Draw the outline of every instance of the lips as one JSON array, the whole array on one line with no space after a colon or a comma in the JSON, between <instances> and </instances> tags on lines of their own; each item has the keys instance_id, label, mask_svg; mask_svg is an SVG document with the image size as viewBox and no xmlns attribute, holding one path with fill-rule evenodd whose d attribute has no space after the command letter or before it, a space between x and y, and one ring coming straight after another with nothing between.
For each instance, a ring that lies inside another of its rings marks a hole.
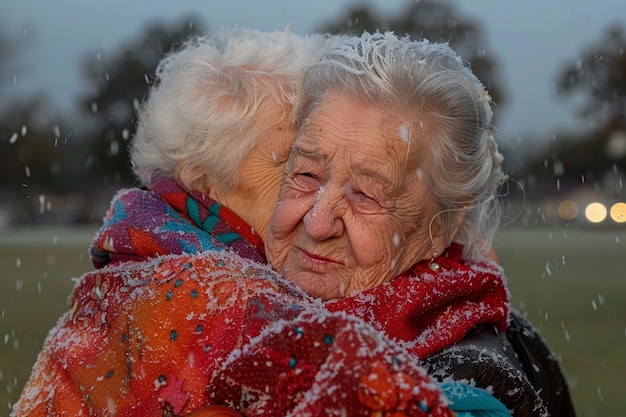
<instances>
[{"instance_id":1,"label":"lips","mask_svg":"<svg viewBox=\"0 0 626 417\"><path fill-rule=\"evenodd\" d=\"M299 248L300 256L298 256L298 262L301 267L312 271L321 272L325 272L330 267L337 265L343 265L343 263L337 261L337 260Z\"/></svg>"},{"instance_id":2,"label":"lips","mask_svg":"<svg viewBox=\"0 0 626 417\"><path fill-rule=\"evenodd\" d=\"M321 263L340 263L328 257L327 257L313 253L303 249L301 249L302 253L306 256L312 259Z\"/></svg>"}]
</instances>

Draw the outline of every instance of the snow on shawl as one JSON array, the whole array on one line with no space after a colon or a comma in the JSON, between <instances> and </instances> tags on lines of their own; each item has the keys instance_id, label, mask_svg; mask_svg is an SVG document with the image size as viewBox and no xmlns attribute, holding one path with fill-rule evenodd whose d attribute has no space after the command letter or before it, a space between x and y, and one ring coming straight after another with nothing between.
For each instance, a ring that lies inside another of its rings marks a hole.
<instances>
[{"instance_id":1,"label":"snow on shawl","mask_svg":"<svg viewBox=\"0 0 626 417\"><path fill-rule=\"evenodd\" d=\"M183 188L172 178L159 178L147 189L132 188L119 191L114 197L103 224L90 246L90 254L95 267L99 268L110 263L115 264L128 261L139 261L166 254L198 253L207 250L232 248L243 257L265 263L264 250L262 240L248 224L229 208L201 193Z\"/></svg>"},{"instance_id":2,"label":"snow on shawl","mask_svg":"<svg viewBox=\"0 0 626 417\"><path fill-rule=\"evenodd\" d=\"M443 267L436 275L423 263L392 282L350 298L326 303L327 310L265 266L260 239L238 216L211 199L181 189L173 180L162 180L151 189L119 192L91 249L96 266L112 265L86 274L78 282L69 303L69 309L49 335L13 415L47 415L62 411L71 415L182 415L206 404L225 403L250 415L289 415L297 410L348 410L355 415L368 415L372 411L402 411L409 415L448 415L444 400L412 356L355 316L362 318L421 358L461 339L474 324L490 323L502 330L506 325L508 297L500 269L490 264L463 264L458 246L450 248L437 262Z\"/></svg>"},{"instance_id":3,"label":"snow on shawl","mask_svg":"<svg viewBox=\"0 0 626 417\"><path fill-rule=\"evenodd\" d=\"M226 405L248 416L296 416L330 414L367 417L373 413L401 412L408 416L453 416L442 392L419 365L417 359L362 321L344 313L331 313L271 270L268 266L245 259L230 251L209 251L194 255L170 255L143 262L128 262L115 267L107 267L85 274L77 284L69 301L70 308L47 338L32 374L14 411L14 416L47 416L51 415L108 416L184 415L206 405Z\"/></svg>"},{"instance_id":4,"label":"snow on shawl","mask_svg":"<svg viewBox=\"0 0 626 417\"><path fill-rule=\"evenodd\" d=\"M421 358L425 358L442 349L458 342L475 326L481 324L490 324L500 331L505 331L508 325L509 303L509 295L501 268L493 263L467 263L461 260L463 248L459 245L454 244L435 261L440 265L438 271L431 270L426 262L420 262L410 270L390 282L375 288L364 291L352 297L326 302L326 308L331 311L344 311L363 319L385 333L413 354Z\"/></svg>"}]
</instances>

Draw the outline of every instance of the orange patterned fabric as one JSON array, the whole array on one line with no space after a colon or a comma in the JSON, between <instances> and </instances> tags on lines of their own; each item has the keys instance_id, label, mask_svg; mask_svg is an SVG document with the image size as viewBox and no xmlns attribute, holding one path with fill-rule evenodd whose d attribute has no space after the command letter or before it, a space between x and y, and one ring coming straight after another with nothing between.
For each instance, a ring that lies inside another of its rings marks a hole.
<instances>
[{"instance_id":1,"label":"orange patterned fabric","mask_svg":"<svg viewBox=\"0 0 626 417\"><path fill-rule=\"evenodd\" d=\"M440 390L424 372L414 357L359 319L342 313L332 313L281 278L266 265L242 258L231 251L210 251L195 255L172 255L138 263L131 262L94 271L83 276L75 288L69 302L70 308L49 335L20 400L14 409L14 416L183 416L210 405L222 405L248 416L320 415L333 412L353 416L401 416L452 415Z\"/></svg>"}]
</instances>

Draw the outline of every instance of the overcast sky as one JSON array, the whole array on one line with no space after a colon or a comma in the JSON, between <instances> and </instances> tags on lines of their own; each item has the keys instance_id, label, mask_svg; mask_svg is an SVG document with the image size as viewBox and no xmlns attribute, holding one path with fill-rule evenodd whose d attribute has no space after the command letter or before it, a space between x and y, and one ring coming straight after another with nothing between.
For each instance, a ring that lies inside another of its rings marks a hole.
<instances>
[{"instance_id":1,"label":"overcast sky","mask_svg":"<svg viewBox=\"0 0 626 417\"><path fill-rule=\"evenodd\" d=\"M262 30L282 30L289 24L295 33L308 34L321 24L341 14L349 5L359 2L352 0L318 0L310 1L288 0L180 0L111 0L101 1L79 0L0 0L0 23L5 34L17 40L20 53L20 67L2 90L14 94L37 91L46 93L56 108L73 109L77 95L86 88L79 70L79 62L89 53L105 54L137 36L149 21L177 22L180 17L196 14L209 29L237 26L251 27ZM576 123L564 101L554 98L553 83L563 62L575 60L584 47L597 43L610 23L626 23L626 6L623 0L455 0L461 16L474 19L484 27L489 51L499 62L502 79L508 98L500 124L500 135L514 141L523 134L551 136L552 132ZM368 0L380 13L395 13L412 0ZM10 105L9 99L0 105Z\"/></svg>"}]
</instances>

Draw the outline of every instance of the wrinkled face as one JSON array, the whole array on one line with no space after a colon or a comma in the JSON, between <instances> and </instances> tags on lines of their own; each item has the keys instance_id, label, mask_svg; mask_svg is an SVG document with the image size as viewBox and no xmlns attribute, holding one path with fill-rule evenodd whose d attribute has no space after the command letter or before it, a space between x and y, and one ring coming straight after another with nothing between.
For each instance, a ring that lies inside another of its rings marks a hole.
<instances>
[{"instance_id":1,"label":"wrinkled face","mask_svg":"<svg viewBox=\"0 0 626 417\"><path fill-rule=\"evenodd\" d=\"M276 205L285 162L286 162L297 131L295 124L290 121L290 113L285 110L285 106L272 102L262 104L258 111L263 115L258 122L266 125L266 133L250 152L242 163L239 172L239 186L231 192L231 202L235 211L264 238L273 210Z\"/></svg>"},{"instance_id":2,"label":"wrinkled face","mask_svg":"<svg viewBox=\"0 0 626 417\"><path fill-rule=\"evenodd\" d=\"M340 298L387 282L408 269L419 260L432 258L433 246L429 233L429 223L436 211L432 197L420 178L419 162L428 125L425 121L415 119L411 122L381 106L365 104L345 94L331 92L315 109L297 136L286 167L286 174L267 236L267 256L273 266L290 280L312 295L324 299ZM433 238L437 240L437 231L433 225Z\"/></svg>"},{"instance_id":3,"label":"wrinkled face","mask_svg":"<svg viewBox=\"0 0 626 417\"><path fill-rule=\"evenodd\" d=\"M286 160L297 131L295 124L290 121L290 109L286 109L285 105L270 100L262 102L258 110L259 117L256 123L250 129L262 130L263 134L257 143L248 153L238 170L238 186L226 189L209 183L206 188L200 190L228 207L240 216L264 239L270 219L278 198L278 194Z\"/></svg>"}]
</instances>

